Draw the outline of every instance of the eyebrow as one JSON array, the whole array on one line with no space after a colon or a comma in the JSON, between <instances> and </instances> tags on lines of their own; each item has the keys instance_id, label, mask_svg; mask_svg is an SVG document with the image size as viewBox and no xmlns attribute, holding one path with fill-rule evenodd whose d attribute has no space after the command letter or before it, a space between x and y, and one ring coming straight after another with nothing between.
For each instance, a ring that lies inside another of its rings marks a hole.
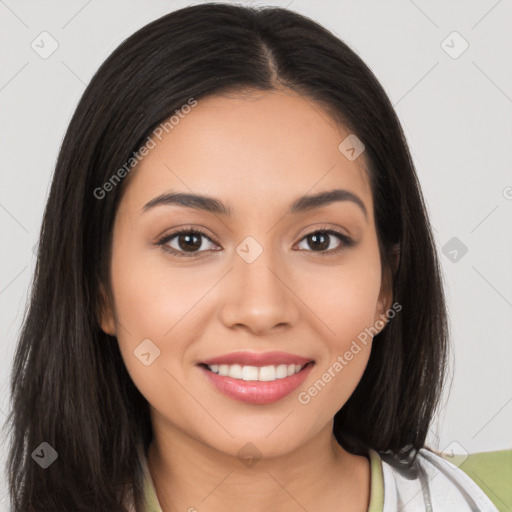
<instances>
[{"instance_id":1,"label":"eyebrow","mask_svg":"<svg viewBox=\"0 0 512 512\"><path fill-rule=\"evenodd\" d=\"M177 205L197 209L216 214L227 216L231 216L233 211L230 206L226 205L219 200L209 196L187 193L170 192L159 195L143 206L143 212L160 205ZM290 205L288 213L299 213L325 206L334 202L338 202L349 201L357 205L362 211L366 219L368 218L368 213L364 203L357 195L349 191L341 189L334 189L334 190L322 192L314 195L306 195L297 199Z\"/></svg>"}]
</instances>

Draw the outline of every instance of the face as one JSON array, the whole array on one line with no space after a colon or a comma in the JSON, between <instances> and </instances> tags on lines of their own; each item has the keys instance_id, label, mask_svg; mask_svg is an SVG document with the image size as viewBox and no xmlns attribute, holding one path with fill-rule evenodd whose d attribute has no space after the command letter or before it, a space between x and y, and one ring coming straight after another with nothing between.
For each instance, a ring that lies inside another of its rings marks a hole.
<instances>
[{"instance_id":1,"label":"face","mask_svg":"<svg viewBox=\"0 0 512 512\"><path fill-rule=\"evenodd\" d=\"M130 175L116 215L111 260L111 289L114 302L101 320L102 329L116 337L129 374L150 405L153 425L179 433L230 456L251 441L265 457L291 452L332 427L333 417L351 395L366 368L372 344L371 334L363 344L361 335L377 323L391 304L390 292L383 286L371 191L364 165L364 154L351 161L337 148L349 134L312 101L287 90L240 96L214 96L202 99L148 153ZM216 199L206 210L197 199L186 204L169 194L193 194ZM343 191L329 201L298 199L336 190Z\"/></svg>"}]
</instances>

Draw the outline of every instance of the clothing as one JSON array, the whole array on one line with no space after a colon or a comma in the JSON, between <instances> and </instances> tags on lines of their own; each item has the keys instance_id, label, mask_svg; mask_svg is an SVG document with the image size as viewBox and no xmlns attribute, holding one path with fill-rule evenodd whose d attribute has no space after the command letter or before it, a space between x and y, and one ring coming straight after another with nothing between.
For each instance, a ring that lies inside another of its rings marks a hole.
<instances>
[{"instance_id":1,"label":"clothing","mask_svg":"<svg viewBox=\"0 0 512 512\"><path fill-rule=\"evenodd\" d=\"M370 450L371 472L371 497L368 512L477 512L498 512L497 508L474 481L462 470L442 457L422 448L419 452L413 469L407 470L400 468L395 464L384 461L377 452Z\"/></svg>"},{"instance_id":2,"label":"clothing","mask_svg":"<svg viewBox=\"0 0 512 512\"><path fill-rule=\"evenodd\" d=\"M370 504L367 512L499 512L492 502L469 476L461 469L437 455L423 448L419 452L413 469L406 470L399 467L389 459L370 448L368 456L370 461L371 479ZM145 494L148 505L146 512L163 512L159 503L145 457L142 461L145 473Z\"/></svg>"}]
</instances>

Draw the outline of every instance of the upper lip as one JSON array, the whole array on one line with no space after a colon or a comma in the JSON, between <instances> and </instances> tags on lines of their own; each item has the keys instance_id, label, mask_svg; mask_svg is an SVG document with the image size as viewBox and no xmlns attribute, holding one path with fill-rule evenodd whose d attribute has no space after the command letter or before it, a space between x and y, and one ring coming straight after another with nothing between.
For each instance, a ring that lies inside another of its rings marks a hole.
<instances>
[{"instance_id":1,"label":"upper lip","mask_svg":"<svg viewBox=\"0 0 512 512\"><path fill-rule=\"evenodd\" d=\"M281 352L271 352L259 353L243 351L238 351L201 361L201 363L208 365L221 364L226 364L230 365L234 364L238 364L242 366L258 366L289 364L298 364L303 365L313 361L313 359L289 353Z\"/></svg>"}]
</instances>

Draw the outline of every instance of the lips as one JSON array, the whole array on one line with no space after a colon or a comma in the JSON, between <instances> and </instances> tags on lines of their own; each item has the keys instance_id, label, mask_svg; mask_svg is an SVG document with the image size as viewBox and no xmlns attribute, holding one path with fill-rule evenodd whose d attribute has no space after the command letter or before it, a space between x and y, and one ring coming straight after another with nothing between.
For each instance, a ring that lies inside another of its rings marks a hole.
<instances>
[{"instance_id":1,"label":"lips","mask_svg":"<svg viewBox=\"0 0 512 512\"><path fill-rule=\"evenodd\" d=\"M283 352L274 352L258 353L241 351L224 355L201 361L204 365L225 364L231 365L234 364L238 364L242 366L256 366L279 365L284 364L288 365L293 364L301 366L313 361L313 359Z\"/></svg>"},{"instance_id":2,"label":"lips","mask_svg":"<svg viewBox=\"0 0 512 512\"><path fill-rule=\"evenodd\" d=\"M277 401L289 395L305 381L314 364L314 360L297 355L281 352L254 353L250 352L236 352L201 361L198 365L210 384L224 395L235 400L251 404L269 404ZM218 373L220 369L232 368L236 378L231 375L222 375ZM279 373L284 370L283 374L268 377L267 370L273 371L268 367L276 367ZM259 372L259 378L263 379L261 373L264 369L267 377L263 380L257 380L246 376L251 375L256 376Z\"/></svg>"}]
</instances>

